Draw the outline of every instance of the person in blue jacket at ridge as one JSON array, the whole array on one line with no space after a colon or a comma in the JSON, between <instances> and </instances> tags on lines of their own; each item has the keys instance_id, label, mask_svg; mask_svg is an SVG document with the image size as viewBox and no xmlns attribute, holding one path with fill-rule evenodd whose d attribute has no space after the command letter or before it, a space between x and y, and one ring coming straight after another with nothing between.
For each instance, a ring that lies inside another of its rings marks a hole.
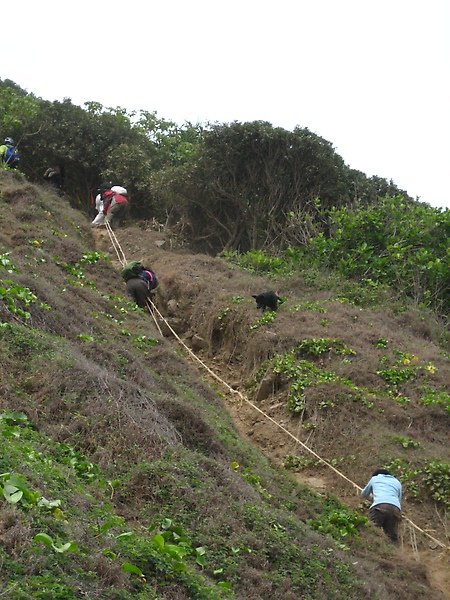
<instances>
[{"instance_id":1,"label":"person in blue jacket at ridge","mask_svg":"<svg viewBox=\"0 0 450 600\"><path fill-rule=\"evenodd\" d=\"M373 502L369 510L369 520L377 526L382 527L387 536L395 543L398 543L399 539L398 535L399 527L402 517L401 512L402 486L399 480L392 475L385 469L378 469L373 473L371 478L361 493L362 498L372 498Z\"/></svg>"}]
</instances>

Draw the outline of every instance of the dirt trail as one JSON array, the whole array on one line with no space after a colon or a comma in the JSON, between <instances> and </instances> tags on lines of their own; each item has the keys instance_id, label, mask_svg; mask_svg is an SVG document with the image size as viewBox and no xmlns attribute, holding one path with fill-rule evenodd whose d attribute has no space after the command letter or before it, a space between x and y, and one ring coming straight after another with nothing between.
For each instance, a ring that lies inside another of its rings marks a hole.
<instances>
[{"instance_id":1,"label":"dirt trail","mask_svg":"<svg viewBox=\"0 0 450 600\"><path fill-rule=\"evenodd\" d=\"M283 458L286 454L286 447L291 445L293 454L295 446L299 452L298 445L272 423L266 420L250 406L238 399L232 393L225 393L224 398L229 412L241 436L249 442L253 444L269 458L272 463L281 467ZM426 566L428 578L431 586L442 593L444 597L450 600L450 568L449 553L436 547L432 550L421 549L414 551L409 544L409 528L404 524L402 538L402 546L398 551L398 555L421 563ZM350 485L339 486L339 493L336 487L339 483L337 474L326 470L322 475L309 475L302 473L295 473L294 477L300 483L312 488L319 494L325 494L331 490L344 504L355 509L360 503L360 499ZM199 375L205 380L211 377L199 370ZM221 375L217 365L207 365ZM224 367L232 381L233 379L229 366ZM217 383L213 378L212 382Z\"/></svg>"},{"instance_id":2,"label":"dirt trail","mask_svg":"<svg viewBox=\"0 0 450 600\"><path fill-rule=\"evenodd\" d=\"M239 433L267 456L274 464L281 466L287 454L299 454L301 450L298 444L280 429L236 395L224 388L224 400ZM165 272L177 272L180 260L180 252L169 250L170 245L161 233L146 231L139 240L124 229L116 232L128 260L142 260L143 257L150 256L153 264L154 256L159 268L163 265ZM405 528L403 549L399 550L399 554L419 561L426 566L430 584L450 600L450 569L448 552L430 546L429 540L424 541L420 540L420 550L414 553L408 544L407 533ZM298 473L294 475L299 482L312 488L317 492L324 494L330 491L348 506L355 508L361 503L353 487L325 468L314 474ZM203 351L195 347L195 352L207 366L229 384L233 381L232 387L239 389L242 376L242 369L240 365L234 366L231 360L219 355L211 355L211 349ZM115 268L120 269L120 262L110 242L108 232L103 229L92 230L97 248L108 253ZM283 422L284 415L282 410L277 410L276 399L272 398L260 407L289 429L289 425ZM199 377L217 385L217 381L197 362L187 355L199 372ZM211 266L205 258L204 268L210 277ZM184 336L183 340L189 347L189 339ZM181 252L184 261L188 254Z\"/></svg>"},{"instance_id":3,"label":"dirt trail","mask_svg":"<svg viewBox=\"0 0 450 600\"><path fill-rule=\"evenodd\" d=\"M252 408L236 399L233 394L225 394L227 407L241 436L251 443L257 446L274 464L282 466L282 458L286 453L286 446L290 444L296 445L293 440L286 439L286 435L269 421L264 421ZM408 542L408 528L404 525L402 539L402 547L398 551L399 555L416 561L426 566L428 578L431 586L442 593L445 598L450 599L450 564L448 551L436 548L428 550L421 549L414 552ZM345 487L340 487L338 492L336 491L337 475L329 471L321 475L309 475L302 473L294 474L295 479L300 483L312 488L319 494L325 494L331 490L346 505L355 508L360 502L359 497L348 484L347 488L349 493L345 493Z\"/></svg>"}]
</instances>

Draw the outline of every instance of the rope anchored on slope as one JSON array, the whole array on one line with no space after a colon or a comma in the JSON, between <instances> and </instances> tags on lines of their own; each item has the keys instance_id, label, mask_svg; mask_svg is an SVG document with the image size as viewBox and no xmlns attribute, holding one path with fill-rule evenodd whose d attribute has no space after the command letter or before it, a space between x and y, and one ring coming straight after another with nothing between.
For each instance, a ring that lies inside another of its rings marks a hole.
<instances>
[{"instance_id":1,"label":"rope anchored on slope","mask_svg":"<svg viewBox=\"0 0 450 600\"><path fill-rule=\"evenodd\" d=\"M162 314L158 309L153 301L148 300L148 309L159 331L162 336L161 330L155 315L156 314L169 330L178 342L194 360L202 366L209 374L212 377L231 393L237 396L243 401L291 438L305 450L327 467L357 490L358 493L364 489L353 481L342 472L321 456L282 425L248 399L243 393L235 389L218 375L188 347L171 326ZM446 550L450 551L450 546L439 540L417 525L410 519L403 514L403 518L411 527L430 539L437 545ZM106 227L120 262L123 267L127 262L124 253L116 236L108 223L106 223Z\"/></svg>"}]
</instances>

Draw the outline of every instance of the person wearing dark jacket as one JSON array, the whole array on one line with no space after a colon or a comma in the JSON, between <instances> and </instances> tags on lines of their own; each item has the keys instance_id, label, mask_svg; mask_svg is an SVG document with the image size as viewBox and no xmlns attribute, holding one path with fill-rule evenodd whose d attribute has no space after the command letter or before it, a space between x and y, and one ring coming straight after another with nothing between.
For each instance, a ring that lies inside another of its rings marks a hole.
<instances>
[{"instance_id":1,"label":"person wearing dark jacket","mask_svg":"<svg viewBox=\"0 0 450 600\"><path fill-rule=\"evenodd\" d=\"M127 292L139 307L144 308L148 307L150 302L153 298L158 282L155 273L149 269L145 269L138 276L130 278L126 282L126 286Z\"/></svg>"},{"instance_id":2,"label":"person wearing dark jacket","mask_svg":"<svg viewBox=\"0 0 450 600\"><path fill-rule=\"evenodd\" d=\"M60 165L56 165L48 168L45 172L43 176L46 181L52 185L58 192L62 192L64 174L63 173L63 169Z\"/></svg>"}]
</instances>

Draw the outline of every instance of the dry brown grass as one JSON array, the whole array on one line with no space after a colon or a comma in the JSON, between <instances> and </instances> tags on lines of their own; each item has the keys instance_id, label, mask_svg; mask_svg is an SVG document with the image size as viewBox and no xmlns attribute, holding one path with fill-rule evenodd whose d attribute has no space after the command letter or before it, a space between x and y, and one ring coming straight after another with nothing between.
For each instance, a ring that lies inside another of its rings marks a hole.
<instances>
[{"instance_id":1,"label":"dry brown grass","mask_svg":"<svg viewBox=\"0 0 450 600\"><path fill-rule=\"evenodd\" d=\"M154 461L169 449L175 453L180 444L201 454L204 474L216 483L203 517L212 521L222 518L223 489L229 491L230 498L254 502L259 494L229 469L230 458L214 430L206 406L211 412L222 406L219 396L199 380L199 371L176 354L172 340L160 340L157 346L145 351L136 349L129 339L135 335L159 336L149 316L132 313L124 316L104 294L124 294L124 287L108 237L102 233L94 239L83 215L71 210L66 200L42 194L26 183L18 192L14 174L2 191L11 212L0 214L0 249L13 248L13 258L22 272L16 279L29 287L54 310L33 305L31 324L43 331L40 350L18 345L12 355L1 354L0 408L23 410L40 431L80 448L108 474L117 475L118 464L125 473L138 464L126 491L118 491L114 502L135 519L146 504L155 501L157 490L169 484L170 473L146 474L140 463ZM138 259L155 270L159 278L158 306L188 342L197 336L206 343L198 353L229 382L255 399L252 380L266 359L289 350L304 338L339 338L358 353L347 362L332 354L310 359L359 385L381 390L373 409L360 402L357 395L336 382L306 390L307 406L304 415L293 415L286 409L288 383L280 377L272 392L257 401L261 408L327 458L344 459L339 468L361 485L389 453L411 456L391 443L392 435L409 435L423 442L422 457L446 458L449 452L445 442L446 416L437 408L418 405L421 379L405 388L412 397L411 405L402 406L380 394L384 385L377 374L383 352L373 345L379 337L390 340L386 354L395 348L417 354L422 362L431 362L439 369L430 381L436 388L444 387L450 378L449 365L434 342L433 325L425 326L416 313L397 316L388 311L363 310L331 300L332 293L313 289L300 277L277 282L229 268L221 259L172 250L168 241L162 248L157 243L164 237L158 232L132 225L117 232L128 260ZM378 563L373 550L359 549L359 575L365 583L360 595L378 594L380 598L439 598L429 588L423 571L400 555L387 556L379 533L371 531L364 543L380 546ZM295 443L246 404L232 399L228 406L240 432L264 452L277 467L288 454L299 453ZM244 571L238 597L246 600L259 597L290 598L289 586L280 586L276 592L263 575L268 566L250 556ZM77 262L84 250L93 250L95 243L110 254L112 265L104 262L85 267L86 277L93 280L98 290L69 285L62 262ZM252 331L251 327L260 316L250 295L266 289L276 289L287 298L274 323ZM360 502L347 485L321 467L310 472L321 475L329 489L355 508ZM94 567L101 579L121 585L122 578L99 557ZM291 310L299 301L326 301L327 314ZM432 505L417 505L412 515L424 524L435 524ZM164 597L185 598L176 585L164 590ZM83 344L78 339L79 333L93 335L94 342ZM183 386L189 386L192 404L180 393ZM178 502L193 503L197 497L187 495ZM332 398L334 406L324 410L319 406ZM15 552L15 534L11 533L8 543ZM379 571L391 574L392 582L378 576ZM330 543L317 533L317 545ZM407 582L414 578L417 591ZM119 330L126 329L130 336L123 336Z\"/></svg>"},{"instance_id":2,"label":"dry brown grass","mask_svg":"<svg viewBox=\"0 0 450 600\"><path fill-rule=\"evenodd\" d=\"M355 393L336 383L308 389L306 395L308 408L302 419L308 418L315 428L304 430L298 416L291 415L286 407L286 387L277 390L258 405L326 458L344 459L339 467L358 484L364 485L371 472L390 457L396 456L448 460L446 437L449 419L440 407L422 406L418 402L424 385L447 390L450 377L449 363L436 342L439 334L437 322L430 318L425 322L416 309L397 315L388 309L365 309L332 300L332 292L315 291L299 277L288 281L285 285L229 268L219 259L162 250L154 244L159 235L148 230L140 242L140 257L154 268L160 279L159 304L170 321L174 314L173 307L177 306L176 317L184 322L179 328L187 342L196 335L205 340L207 350L197 350L217 372L245 392L249 383L265 360L288 350L304 338L340 338L358 354L346 361L331 355L312 360L321 366L353 381L356 386L373 390L374 407L370 408L361 402ZM384 366L379 360L386 354L389 365L394 363L393 349L419 356L420 364L432 363L438 370L430 377L421 372L415 380L403 386L402 392L412 399L406 407L385 397L386 385L375 372ZM281 464L286 454L303 453L283 433L245 406L235 407L230 409L240 423L239 428L276 462ZM276 289L289 300L279 309L276 322L251 332L250 327L261 315L256 310L251 294L266 289ZM319 471L330 487L355 509L359 502L346 483L319 467ZM414 504L407 500L407 510L410 516L427 528L435 521L433 504ZM412 454L391 440L397 435L410 437L422 443L421 453ZM327 310L326 314L307 311L291 312L292 307L305 300L322 302ZM134 259L132 242L138 233L132 227L122 232L121 242L128 257ZM384 592L387 597L405 597L402 585ZM319 410L319 403L332 399L334 408ZM376 348L375 344L381 337L389 341L386 349ZM232 298L242 296L244 301L233 303Z\"/></svg>"}]
</instances>

